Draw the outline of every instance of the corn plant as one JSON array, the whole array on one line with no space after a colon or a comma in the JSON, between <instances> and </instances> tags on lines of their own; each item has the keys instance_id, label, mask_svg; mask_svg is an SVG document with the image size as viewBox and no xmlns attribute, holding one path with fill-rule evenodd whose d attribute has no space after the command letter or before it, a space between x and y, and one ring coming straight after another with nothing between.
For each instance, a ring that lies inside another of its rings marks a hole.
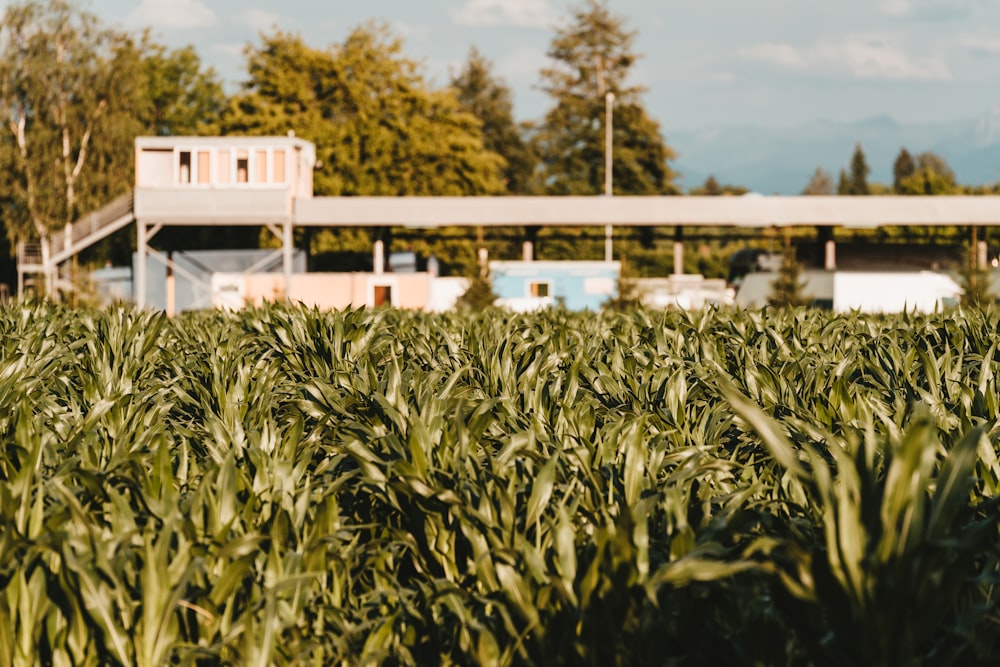
<instances>
[{"instance_id":1,"label":"corn plant","mask_svg":"<svg viewBox=\"0 0 1000 667\"><path fill-rule=\"evenodd\" d=\"M330 313L284 306L177 317L124 309L92 310L15 303L0 313L0 665L289 665L464 664L505 665L826 664L995 661L997 517L998 314L835 316L803 310L509 314L501 311L439 315L356 309Z\"/></svg>"}]
</instances>

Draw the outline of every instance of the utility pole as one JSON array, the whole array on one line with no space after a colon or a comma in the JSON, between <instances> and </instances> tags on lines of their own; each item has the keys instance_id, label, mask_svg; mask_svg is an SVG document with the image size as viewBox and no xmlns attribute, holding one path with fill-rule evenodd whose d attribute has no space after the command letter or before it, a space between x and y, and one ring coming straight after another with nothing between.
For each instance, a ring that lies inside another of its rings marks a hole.
<instances>
[{"instance_id":1,"label":"utility pole","mask_svg":"<svg viewBox=\"0 0 1000 667\"><path fill-rule=\"evenodd\" d=\"M597 81L598 94L604 96L605 102L605 167L604 196L609 197L613 196L613 107L615 99L614 93L606 89L604 73L604 62L602 56L595 56L595 65ZM610 223L605 226L605 262L613 262L613 227Z\"/></svg>"},{"instance_id":2,"label":"utility pole","mask_svg":"<svg viewBox=\"0 0 1000 667\"><path fill-rule=\"evenodd\" d=\"M608 197L613 197L613 108L615 97L614 92L608 91L605 95L605 173L604 195ZM605 230L605 261L610 263L613 259L613 228L611 224L607 224Z\"/></svg>"}]
</instances>

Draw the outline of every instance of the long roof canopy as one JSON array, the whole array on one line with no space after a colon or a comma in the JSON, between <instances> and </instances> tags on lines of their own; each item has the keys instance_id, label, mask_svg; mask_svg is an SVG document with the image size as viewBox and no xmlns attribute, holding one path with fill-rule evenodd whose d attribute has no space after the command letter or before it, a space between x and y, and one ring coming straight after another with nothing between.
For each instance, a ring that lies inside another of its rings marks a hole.
<instances>
[{"instance_id":1,"label":"long roof canopy","mask_svg":"<svg viewBox=\"0 0 1000 667\"><path fill-rule=\"evenodd\" d=\"M908 225L919 226L1000 225L1000 196L773 196L746 195L711 197L707 196L477 197L319 197L295 200L294 224L304 226L396 226L413 227L538 225L543 226L580 226L603 225L640 226L710 226L763 227L808 225L865 228Z\"/></svg>"}]
</instances>

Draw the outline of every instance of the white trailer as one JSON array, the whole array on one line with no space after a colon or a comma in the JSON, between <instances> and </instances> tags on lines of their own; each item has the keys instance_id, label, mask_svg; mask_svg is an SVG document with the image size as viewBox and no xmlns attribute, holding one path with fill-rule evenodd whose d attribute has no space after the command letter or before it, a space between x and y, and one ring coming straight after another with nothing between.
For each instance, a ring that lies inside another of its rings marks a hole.
<instances>
[{"instance_id":1,"label":"white trailer","mask_svg":"<svg viewBox=\"0 0 1000 667\"><path fill-rule=\"evenodd\" d=\"M945 273L930 271L804 271L802 277L802 293L816 305L829 308L837 312L848 312L854 310L867 313L912 311L931 312L956 305L963 291L953 277ZM773 272L748 273L743 279L736 294L736 306L747 308L763 307L766 303L778 274Z\"/></svg>"},{"instance_id":2,"label":"white trailer","mask_svg":"<svg viewBox=\"0 0 1000 667\"><path fill-rule=\"evenodd\" d=\"M835 272L833 279L833 309L838 312L857 310L868 313L884 313L908 311L931 312L956 305L962 293L962 289L950 275L932 271L915 272Z\"/></svg>"}]
</instances>

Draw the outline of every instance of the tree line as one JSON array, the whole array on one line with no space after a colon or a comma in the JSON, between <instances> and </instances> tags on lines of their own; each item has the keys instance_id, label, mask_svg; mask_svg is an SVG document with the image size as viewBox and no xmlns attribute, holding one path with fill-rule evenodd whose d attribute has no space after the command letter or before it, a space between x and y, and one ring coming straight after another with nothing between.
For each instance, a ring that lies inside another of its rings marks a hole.
<instances>
[{"instance_id":1,"label":"tree line","mask_svg":"<svg viewBox=\"0 0 1000 667\"><path fill-rule=\"evenodd\" d=\"M147 31L135 34L102 25L97 17L65 0L32 0L6 8L0 28L0 106L4 130L0 138L0 216L10 240L43 237L132 187L134 165L132 143L136 135L245 134L295 134L316 144L319 163L314 185L318 195L436 195L597 194L603 182L603 100L596 87L615 93L615 192L622 194L664 194L677 192L668 162L674 155L641 102L642 88L628 84L628 74L638 57L632 49L634 33L599 0L586 0L552 40L553 65L540 73L543 88L554 98L551 110L538 123L516 123L509 87L492 71L492 64L473 48L462 68L442 87L432 87L418 62L404 55L402 41L385 26L372 21L353 29L343 41L324 47L309 45L298 35L276 30L247 47L247 77L237 92L227 96L216 73L201 62L193 47L169 51Z\"/></svg>"},{"instance_id":2,"label":"tree line","mask_svg":"<svg viewBox=\"0 0 1000 667\"><path fill-rule=\"evenodd\" d=\"M613 192L622 195L681 194L671 162L676 156L642 102L643 89L628 78L639 57L634 48L635 31L602 0L582 0L555 32L549 48L550 64L539 72L540 86L551 98L551 107L539 121L515 121L511 91L486 58L473 47L466 61L442 87L432 85L419 62L404 55L402 40L383 24L368 22L353 29L342 41L320 47L308 44L298 35L276 29L246 48L246 78L234 93L227 94L217 73L201 61L193 46L171 51L146 30L135 33L108 26L68 0L31 0L7 6L0 27L0 214L4 240L39 239L132 188L134 177L133 138L140 135L244 134L283 135L291 131L316 145L319 164L314 180L317 195L595 195L604 192L605 92L613 93ZM475 269L477 240L457 232L445 230L415 237L399 230L392 244L439 255L446 271L470 273ZM369 231L325 230L300 239L316 257L337 266L370 252ZM579 230L533 230L549 258L601 256L602 239L594 230ZM666 260L658 256L656 230L622 230L619 246L641 273L657 272ZM942 172L938 163L916 156L906 187L937 188ZM201 231L204 244L264 244L252 231ZM491 253L515 256L524 230L491 230ZM710 180L691 194L742 194L746 189ZM126 262L131 243L118 238L99 250ZM171 244L171 232L166 230L157 242Z\"/></svg>"},{"instance_id":3,"label":"tree line","mask_svg":"<svg viewBox=\"0 0 1000 667\"><path fill-rule=\"evenodd\" d=\"M840 169L836 186L828 172L818 167L803 190L803 195L847 195L851 196L876 195L975 195L1000 194L1000 183L989 185L965 185L958 183L954 172L943 157L928 150L914 155L905 147L901 148L893 164L893 180L891 184L870 182L868 178L871 172L863 147L858 143L855 147L848 166Z\"/></svg>"}]
</instances>

